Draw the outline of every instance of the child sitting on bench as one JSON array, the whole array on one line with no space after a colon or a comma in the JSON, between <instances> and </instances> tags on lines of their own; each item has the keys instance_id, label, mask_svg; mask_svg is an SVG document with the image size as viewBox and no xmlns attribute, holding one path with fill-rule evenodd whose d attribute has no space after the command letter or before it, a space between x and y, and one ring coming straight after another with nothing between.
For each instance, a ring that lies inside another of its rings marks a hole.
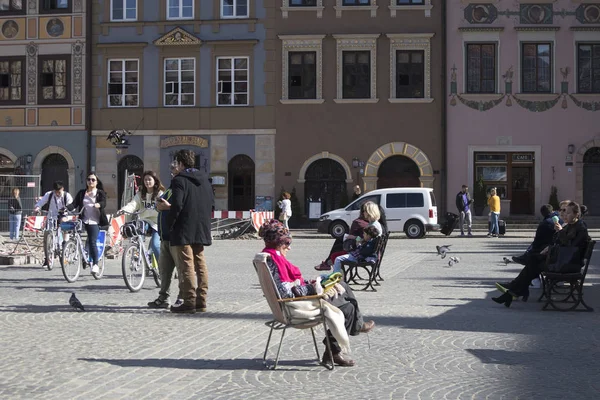
<instances>
[{"instance_id":1,"label":"child sitting on bench","mask_svg":"<svg viewBox=\"0 0 600 400\"><path fill-rule=\"evenodd\" d=\"M342 272L342 263L347 261L354 262L360 262L364 261L375 262L379 256L376 253L377 241L378 243L379 230L374 226L369 226L364 229L363 236L363 240L356 249L347 254L339 256L335 259L333 272ZM322 276L323 280L327 275Z\"/></svg>"}]
</instances>

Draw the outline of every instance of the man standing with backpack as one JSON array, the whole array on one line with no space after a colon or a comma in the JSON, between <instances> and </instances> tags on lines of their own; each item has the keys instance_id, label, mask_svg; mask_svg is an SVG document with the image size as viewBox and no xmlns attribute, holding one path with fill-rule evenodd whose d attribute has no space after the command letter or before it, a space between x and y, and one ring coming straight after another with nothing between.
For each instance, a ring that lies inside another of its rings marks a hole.
<instances>
[{"instance_id":1,"label":"man standing with backpack","mask_svg":"<svg viewBox=\"0 0 600 400\"><path fill-rule=\"evenodd\" d=\"M57 228L60 236L62 236L60 229L60 223L59 219L63 216L63 213L67 206L73 202L72 196L64 190L64 185L62 181L55 181L53 184L53 190L46 192L42 198L35 204L34 212L39 212L41 208L47 209L47 217L56 219L58 223ZM44 247L45 257L43 265L45 267L49 266L48 260L49 256L46 252L47 248L46 244L47 240L47 235L52 233L45 230L44 235ZM63 238L63 243L68 240L67 234Z\"/></svg>"},{"instance_id":2,"label":"man standing with backpack","mask_svg":"<svg viewBox=\"0 0 600 400\"><path fill-rule=\"evenodd\" d=\"M467 222L468 231L468 235L472 237L472 214L470 208L472 206L473 202L468 192L468 186L463 184L461 190L456 196L456 204L457 208L460 218L459 224L460 226L461 236L465 236L464 229L464 223Z\"/></svg>"}]
</instances>

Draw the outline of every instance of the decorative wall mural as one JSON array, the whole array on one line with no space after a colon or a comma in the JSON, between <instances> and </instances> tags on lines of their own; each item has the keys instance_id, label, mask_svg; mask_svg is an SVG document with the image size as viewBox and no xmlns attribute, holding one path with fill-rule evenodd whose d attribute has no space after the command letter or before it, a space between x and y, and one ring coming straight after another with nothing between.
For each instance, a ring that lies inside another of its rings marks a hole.
<instances>
[{"instance_id":1,"label":"decorative wall mural","mask_svg":"<svg viewBox=\"0 0 600 400\"><path fill-rule=\"evenodd\" d=\"M552 24L553 20L553 11L552 4L520 4L520 23L525 24Z\"/></svg>"},{"instance_id":2,"label":"decorative wall mural","mask_svg":"<svg viewBox=\"0 0 600 400\"><path fill-rule=\"evenodd\" d=\"M1 30L3 35L3 36L9 39L16 37L19 31L19 27L17 23L13 20L9 20L3 23Z\"/></svg>"},{"instance_id":3,"label":"decorative wall mural","mask_svg":"<svg viewBox=\"0 0 600 400\"><path fill-rule=\"evenodd\" d=\"M512 81L514 74L512 65L502 76L505 84L505 92L498 94L500 98L486 101L479 101L466 99L457 92L457 69L455 65L450 69L451 81L450 106L456 106L458 101L472 109L480 111L487 111L499 105L506 99L506 106L511 108L513 101L525 109L532 112L542 112L550 110L558 104L562 98L561 106L564 110L568 108L568 103L567 99L571 99L576 106L589 111L600 111L600 101L584 101L577 99L576 95L569 93L568 86L568 78L570 71L570 67L558 68L561 74L563 79L561 83L561 93L554 98L549 100L543 100L533 101L522 99L512 93Z\"/></svg>"},{"instance_id":4,"label":"decorative wall mural","mask_svg":"<svg viewBox=\"0 0 600 400\"><path fill-rule=\"evenodd\" d=\"M496 20L498 15L498 10L494 5L486 4L470 4L465 8L464 13L465 18L469 23L476 24L490 24Z\"/></svg>"},{"instance_id":5,"label":"decorative wall mural","mask_svg":"<svg viewBox=\"0 0 600 400\"><path fill-rule=\"evenodd\" d=\"M48 21L46 28L47 34L53 37L58 37L64 34L64 25L62 21L58 18L53 18Z\"/></svg>"},{"instance_id":6,"label":"decorative wall mural","mask_svg":"<svg viewBox=\"0 0 600 400\"><path fill-rule=\"evenodd\" d=\"M585 24L596 24L600 23L600 4L582 4L576 9L575 14L576 18L580 23Z\"/></svg>"}]
</instances>

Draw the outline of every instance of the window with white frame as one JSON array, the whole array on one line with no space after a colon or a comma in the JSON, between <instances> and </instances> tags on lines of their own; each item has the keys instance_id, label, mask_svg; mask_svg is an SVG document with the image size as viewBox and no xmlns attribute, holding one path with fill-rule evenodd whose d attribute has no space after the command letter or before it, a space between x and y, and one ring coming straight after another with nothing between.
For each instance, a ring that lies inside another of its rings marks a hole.
<instances>
[{"instance_id":1,"label":"window with white frame","mask_svg":"<svg viewBox=\"0 0 600 400\"><path fill-rule=\"evenodd\" d=\"M407 103L415 102L420 103L428 103L433 101L431 94L431 38L435 35L432 33L421 33L419 34L386 34L390 40L390 102Z\"/></svg>"},{"instance_id":2,"label":"window with white frame","mask_svg":"<svg viewBox=\"0 0 600 400\"><path fill-rule=\"evenodd\" d=\"M164 61L165 70L164 71L164 106L195 106L195 58L166 58Z\"/></svg>"},{"instance_id":3,"label":"window with white frame","mask_svg":"<svg viewBox=\"0 0 600 400\"><path fill-rule=\"evenodd\" d=\"M167 19L192 19L194 16L194 0L167 0Z\"/></svg>"},{"instance_id":4,"label":"window with white frame","mask_svg":"<svg viewBox=\"0 0 600 400\"><path fill-rule=\"evenodd\" d=\"M221 0L221 18L248 18L249 14L249 0Z\"/></svg>"},{"instance_id":5,"label":"window with white frame","mask_svg":"<svg viewBox=\"0 0 600 400\"><path fill-rule=\"evenodd\" d=\"M107 101L108 107L139 107L139 61L136 59L121 59L117 60L108 60L108 97Z\"/></svg>"},{"instance_id":6,"label":"window with white frame","mask_svg":"<svg viewBox=\"0 0 600 400\"><path fill-rule=\"evenodd\" d=\"M362 35L345 34L341 35L333 35L336 40L337 58L337 98L333 100L338 103L343 102L377 102L376 91L376 75L377 67L376 63L377 43L378 34Z\"/></svg>"},{"instance_id":7,"label":"window with white frame","mask_svg":"<svg viewBox=\"0 0 600 400\"><path fill-rule=\"evenodd\" d=\"M111 11L110 9L111 17L111 21L137 21L137 0L111 0Z\"/></svg>"},{"instance_id":8,"label":"window with white frame","mask_svg":"<svg viewBox=\"0 0 600 400\"><path fill-rule=\"evenodd\" d=\"M323 103L322 92L322 41L325 35L280 35L279 37L282 41L282 96L281 103L285 104L298 103L311 103L318 104Z\"/></svg>"},{"instance_id":9,"label":"window with white frame","mask_svg":"<svg viewBox=\"0 0 600 400\"><path fill-rule=\"evenodd\" d=\"M248 105L249 61L249 57L218 57L216 61L217 63L217 80L216 84L217 96L217 106L243 106Z\"/></svg>"}]
</instances>

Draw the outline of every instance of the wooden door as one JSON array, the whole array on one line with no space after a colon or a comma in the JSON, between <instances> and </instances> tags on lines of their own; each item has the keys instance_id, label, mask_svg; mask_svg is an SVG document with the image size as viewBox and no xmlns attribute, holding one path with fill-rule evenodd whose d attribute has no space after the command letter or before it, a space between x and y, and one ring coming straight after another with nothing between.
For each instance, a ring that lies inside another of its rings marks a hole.
<instances>
[{"instance_id":1,"label":"wooden door","mask_svg":"<svg viewBox=\"0 0 600 400\"><path fill-rule=\"evenodd\" d=\"M534 197L533 192L534 185L533 178L533 167L527 166L519 167L512 167L511 174L511 188L512 192L511 201L511 214L533 214L533 201Z\"/></svg>"}]
</instances>

